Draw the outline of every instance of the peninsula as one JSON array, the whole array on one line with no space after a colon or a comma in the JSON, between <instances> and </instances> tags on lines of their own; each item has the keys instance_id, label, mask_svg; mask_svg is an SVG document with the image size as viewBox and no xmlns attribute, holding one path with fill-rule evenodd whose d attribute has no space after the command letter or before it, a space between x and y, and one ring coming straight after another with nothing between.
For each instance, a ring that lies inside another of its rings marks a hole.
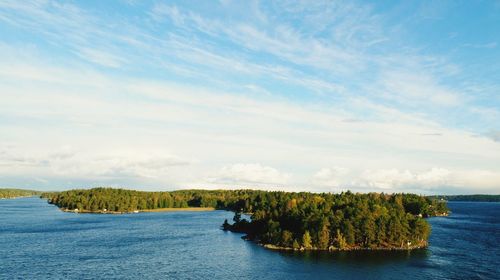
<instances>
[{"instance_id":1,"label":"peninsula","mask_svg":"<svg viewBox=\"0 0 500 280\"><path fill-rule=\"evenodd\" d=\"M28 197L36 195L40 195L41 192L32 190L19 189L11 188L0 188L0 199L10 199L24 197Z\"/></svg>"}]
</instances>

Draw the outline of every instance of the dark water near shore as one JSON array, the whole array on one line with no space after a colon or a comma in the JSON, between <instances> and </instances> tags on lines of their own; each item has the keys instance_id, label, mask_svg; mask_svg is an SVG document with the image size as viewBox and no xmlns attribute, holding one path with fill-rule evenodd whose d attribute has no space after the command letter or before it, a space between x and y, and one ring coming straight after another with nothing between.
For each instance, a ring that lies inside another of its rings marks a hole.
<instances>
[{"instance_id":1,"label":"dark water near shore","mask_svg":"<svg viewBox=\"0 0 500 280\"><path fill-rule=\"evenodd\" d=\"M453 214L449 217L439 217L430 219L433 231L429 249L405 252L290 253L274 252L241 239L240 235L219 230L219 226L225 218L231 219L232 213L226 211L145 213L124 215L98 215L65 213L37 198L23 198L12 200L0 200L0 279L108 279L112 278L131 279L358 279L500 279L500 203L449 202Z\"/></svg>"}]
</instances>

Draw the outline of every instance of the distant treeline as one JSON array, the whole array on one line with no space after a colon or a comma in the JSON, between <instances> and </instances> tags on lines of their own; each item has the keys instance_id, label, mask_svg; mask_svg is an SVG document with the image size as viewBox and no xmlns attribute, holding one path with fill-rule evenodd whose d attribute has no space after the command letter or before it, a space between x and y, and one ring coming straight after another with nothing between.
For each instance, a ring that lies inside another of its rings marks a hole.
<instances>
[{"instance_id":1,"label":"distant treeline","mask_svg":"<svg viewBox=\"0 0 500 280\"><path fill-rule=\"evenodd\" d=\"M431 196L431 198L437 199L441 199L449 201L468 201L475 202L473 201L482 202L500 202L500 195L491 195L479 194L475 194L473 195L445 195Z\"/></svg>"},{"instance_id":2,"label":"distant treeline","mask_svg":"<svg viewBox=\"0 0 500 280\"><path fill-rule=\"evenodd\" d=\"M272 192L253 190L187 190L168 192L150 192L105 188L97 188L88 190L74 190L55 193L43 193L49 202L63 208L83 210L97 212L107 209L109 211L128 212L136 210L172 207L212 207L219 209L235 211L234 224L229 224L226 219L223 229L246 233L248 238L257 242L282 247L300 249L330 249L401 248L414 248L426 246L431 227L423 217L447 214L448 210L445 202L412 194L384 194L376 193L362 194L346 192L340 194L320 193L308 193ZM241 219L241 213L251 213L251 220Z\"/></svg>"},{"instance_id":3,"label":"distant treeline","mask_svg":"<svg viewBox=\"0 0 500 280\"><path fill-rule=\"evenodd\" d=\"M148 192L131 190L108 188L95 188L93 189L81 189L59 192L42 193L41 197L48 199L49 203L54 204L61 208L70 209L76 209L94 212L99 212L105 209L108 211L119 212L130 212L136 210L141 210L165 208L209 207L231 210L240 209L251 209L251 205L249 205L250 197L260 191L244 190L217 190L213 191L203 190L188 190L165 192Z\"/></svg>"},{"instance_id":4,"label":"distant treeline","mask_svg":"<svg viewBox=\"0 0 500 280\"><path fill-rule=\"evenodd\" d=\"M4 199L20 197L24 197L38 195L42 192L31 190L18 189L8 188L0 188L0 199Z\"/></svg>"}]
</instances>

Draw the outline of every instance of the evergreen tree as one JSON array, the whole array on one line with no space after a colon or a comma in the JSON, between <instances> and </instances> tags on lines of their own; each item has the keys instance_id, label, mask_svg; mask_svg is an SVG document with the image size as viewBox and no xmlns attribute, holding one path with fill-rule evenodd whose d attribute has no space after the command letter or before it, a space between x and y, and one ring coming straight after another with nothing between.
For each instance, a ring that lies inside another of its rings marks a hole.
<instances>
[{"instance_id":1,"label":"evergreen tree","mask_svg":"<svg viewBox=\"0 0 500 280\"><path fill-rule=\"evenodd\" d=\"M231 227L231 225L229 224L227 219L226 218L222 226L223 230L229 230Z\"/></svg>"},{"instance_id":2,"label":"evergreen tree","mask_svg":"<svg viewBox=\"0 0 500 280\"><path fill-rule=\"evenodd\" d=\"M281 241L281 245L285 247L289 247L292 246L293 240L293 236L292 232L288 231L289 230L284 230L282 233Z\"/></svg>"},{"instance_id":3,"label":"evergreen tree","mask_svg":"<svg viewBox=\"0 0 500 280\"><path fill-rule=\"evenodd\" d=\"M270 192L254 190L187 190L168 192L146 192L107 188L95 188L87 190L75 190L41 194L51 202L61 208L95 212L104 210L124 212L128 211L172 207L207 207L214 206L218 209L230 210L235 212L232 226L225 220L222 228L247 234L247 238L279 246L327 249L331 244L338 248L372 248L376 246L405 247L408 241L425 245L430 233L430 225L422 217L440 215L447 209L445 202L412 194L379 194L375 193L363 194L348 192L337 194L324 193L320 194L306 193ZM241 218L241 212L252 212L251 221Z\"/></svg>"},{"instance_id":4,"label":"evergreen tree","mask_svg":"<svg viewBox=\"0 0 500 280\"><path fill-rule=\"evenodd\" d=\"M305 232L302 237L302 246L306 249L311 249L312 247L312 242L311 237L309 231L305 231Z\"/></svg>"},{"instance_id":5,"label":"evergreen tree","mask_svg":"<svg viewBox=\"0 0 500 280\"><path fill-rule=\"evenodd\" d=\"M342 250L346 248L347 246L347 242L343 235L342 234L338 228L336 232L336 237L335 239L336 243L336 247Z\"/></svg>"},{"instance_id":6,"label":"evergreen tree","mask_svg":"<svg viewBox=\"0 0 500 280\"><path fill-rule=\"evenodd\" d=\"M329 245L330 237L330 235L328 226L328 222L329 221L325 220L321 229L318 234L318 247L321 249L327 249Z\"/></svg>"}]
</instances>

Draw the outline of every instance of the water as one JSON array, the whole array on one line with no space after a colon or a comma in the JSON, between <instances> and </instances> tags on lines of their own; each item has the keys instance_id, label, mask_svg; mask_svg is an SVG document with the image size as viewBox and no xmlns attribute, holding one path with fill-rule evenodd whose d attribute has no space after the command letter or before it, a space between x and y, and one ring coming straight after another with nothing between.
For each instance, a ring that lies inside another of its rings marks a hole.
<instances>
[{"instance_id":1,"label":"water","mask_svg":"<svg viewBox=\"0 0 500 280\"><path fill-rule=\"evenodd\" d=\"M453 215L449 217L430 218L433 230L430 240L431 245L428 249L408 252L288 253L271 251L241 239L241 235L219 230L219 225L227 218L232 218L232 213L226 211L145 213L122 215L99 215L66 213L38 198L24 198L13 200L0 200L0 279L93 279L97 278L146 279L376 279L500 279L500 217L500 203L449 202Z\"/></svg>"}]
</instances>

